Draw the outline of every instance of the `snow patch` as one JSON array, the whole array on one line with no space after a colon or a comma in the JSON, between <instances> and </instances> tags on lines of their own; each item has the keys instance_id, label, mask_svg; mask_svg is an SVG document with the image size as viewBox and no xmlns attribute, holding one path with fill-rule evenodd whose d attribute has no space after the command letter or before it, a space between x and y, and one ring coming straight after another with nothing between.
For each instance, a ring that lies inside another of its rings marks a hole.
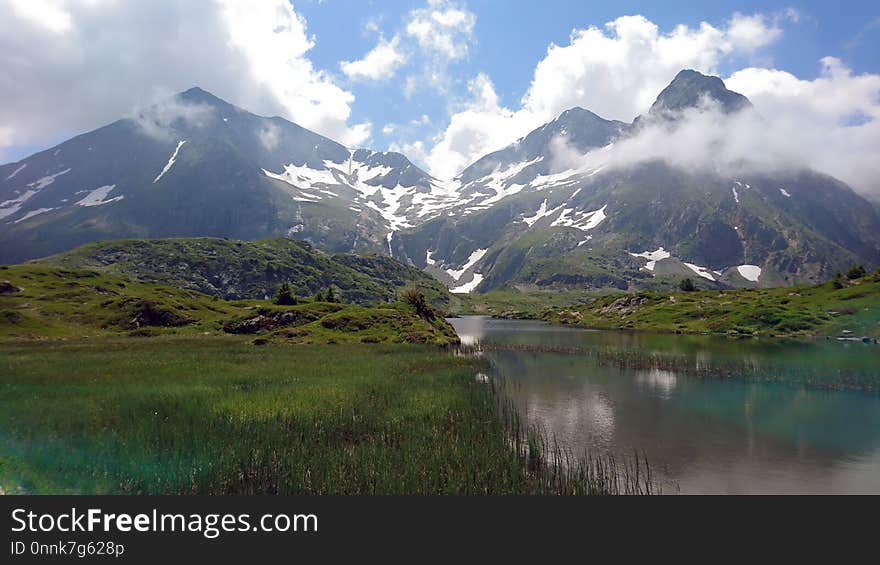
<instances>
[{"instance_id":1,"label":"snow patch","mask_svg":"<svg viewBox=\"0 0 880 565\"><path fill-rule=\"evenodd\" d=\"M22 205L39 192L38 190L27 190L16 198L5 201L0 204L0 219L10 216L16 213L21 209Z\"/></svg>"},{"instance_id":2,"label":"snow patch","mask_svg":"<svg viewBox=\"0 0 880 565\"><path fill-rule=\"evenodd\" d=\"M477 273L473 273L473 279L469 282L454 288L450 289L450 293L468 293L472 291L481 283L483 279L483 275Z\"/></svg>"},{"instance_id":3,"label":"snow patch","mask_svg":"<svg viewBox=\"0 0 880 565\"><path fill-rule=\"evenodd\" d=\"M154 184L160 180L171 168L175 162L179 152L181 148L186 142L186 140L180 140L178 144L173 153L161 172L159 174L153 181Z\"/></svg>"},{"instance_id":4,"label":"snow patch","mask_svg":"<svg viewBox=\"0 0 880 565\"><path fill-rule=\"evenodd\" d=\"M354 203L363 206L367 206L380 214L392 232L412 226L411 219L413 215L420 218L438 213L458 203L458 190L460 183L454 181L446 183L431 179L427 182L429 190L425 191L425 184L421 181L410 186L405 186L398 183L394 186L385 186L392 177L396 169L383 165L371 165L354 159L354 152L350 152L348 159L344 162L324 160L319 168L293 164L286 165L280 174L263 169L264 175L286 183L299 190L294 199L304 198L310 201L324 199L317 193L338 198L344 193L328 188L333 187L344 187L354 192Z\"/></svg>"},{"instance_id":5,"label":"snow patch","mask_svg":"<svg viewBox=\"0 0 880 565\"><path fill-rule=\"evenodd\" d=\"M488 249L476 249L469 257L466 263L458 270L446 270L446 273L450 275L457 283L462 276L462 275L477 263L487 253Z\"/></svg>"},{"instance_id":6,"label":"snow patch","mask_svg":"<svg viewBox=\"0 0 880 565\"><path fill-rule=\"evenodd\" d=\"M539 208L533 216L523 217L522 219L530 228L539 220L544 217L550 216L565 205L561 205L549 211L547 208L548 199L544 199L544 200Z\"/></svg>"},{"instance_id":7,"label":"snow patch","mask_svg":"<svg viewBox=\"0 0 880 565\"><path fill-rule=\"evenodd\" d=\"M510 184L511 180L522 172L526 168L543 160L544 156L540 156L533 160L509 165L506 169L500 171L500 165L491 173L480 181L484 188L488 188L494 191L494 195L480 203L483 205L489 205L520 192L526 186L522 184Z\"/></svg>"},{"instance_id":8,"label":"snow patch","mask_svg":"<svg viewBox=\"0 0 880 565\"><path fill-rule=\"evenodd\" d=\"M57 173L45 176L29 184L26 186L34 188L34 190L39 191L54 183L55 179L60 176L66 174L72 170L68 168Z\"/></svg>"},{"instance_id":9,"label":"snow patch","mask_svg":"<svg viewBox=\"0 0 880 565\"><path fill-rule=\"evenodd\" d=\"M433 252L429 250L426 250L426 264L430 266L435 266L437 265L437 261L433 258Z\"/></svg>"},{"instance_id":10,"label":"snow patch","mask_svg":"<svg viewBox=\"0 0 880 565\"><path fill-rule=\"evenodd\" d=\"M648 261L644 268L649 271L653 272L657 261L671 257L671 253L667 252L662 246L654 251L648 251L640 253L633 253L631 252L628 254L634 257L639 257L647 259Z\"/></svg>"},{"instance_id":11,"label":"snow patch","mask_svg":"<svg viewBox=\"0 0 880 565\"><path fill-rule=\"evenodd\" d=\"M788 191L783 188L781 188L779 189L782 195L790 199L791 195Z\"/></svg>"},{"instance_id":12,"label":"snow patch","mask_svg":"<svg viewBox=\"0 0 880 565\"><path fill-rule=\"evenodd\" d=\"M688 268L701 277L705 278L711 281L715 282L715 278L714 278L710 269L693 264L688 263L684 263Z\"/></svg>"},{"instance_id":13,"label":"snow patch","mask_svg":"<svg viewBox=\"0 0 880 565\"><path fill-rule=\"evenodd\" d=\"M24 169L25 169L27 165L28 164L24 163L13 171L10 175L6 177L6 180L9 180L13 178L20 172Z\"/></svg>"},{"instance_id":14,"label":"snow patch","mask_svg":"<svg viewBox=\"0 0 880 565\"><path fill-rule=\"evenodd\" d=\"M551 227L563 226L576 228L582 231L588 231L598 226L606 217L605 211L608 205L606 205L597 210L588 212L576 211L572 208L566 208L555 221L550 224Z\"/></svg>"},{"instance_id":15,"label":"snow patch","mask_svg":"<svg viewBox=\"0 0 880 565\"><path fill-rule=\"evenodd\" d=\"M90 191L84 198L75 203L77 205L87 207L99 206L122 200L125 196L121 195L107 200L104 199L115 189L116 184L102 186Z\"/></svg>"},{"instance_id":16,"label":"snow patch","mask_svg":"<svg viewBox=\"0 0 880 565\"><path fill-rule=\"evenodd\" d=\"M40 209L33 210L28 212L23 216L14 222L16 224L24 221L35 216L54 210L56 208L38 208Z\"/></svg>"},{"instance_id":17,"label":"snow patch","mask_svg":"<svg viewBox=\"0 0 880 565\"><path fill-rule=\"evenodd\" d=\"M741 265L737 267L738 273L744 278L752 282L758 282L762 271L760 267L753 265Z\"/></svg>"},{"instance_id":18,"label":"snow patch","mask_svg":"<svg viewBox=\"0 0 880 565\"><path fill-rule=\"evenodd\" d=\"M732 187L732 192L736 203L739 204L740 202L739 195L735 187Z\"/></svg>"}]
</instances>

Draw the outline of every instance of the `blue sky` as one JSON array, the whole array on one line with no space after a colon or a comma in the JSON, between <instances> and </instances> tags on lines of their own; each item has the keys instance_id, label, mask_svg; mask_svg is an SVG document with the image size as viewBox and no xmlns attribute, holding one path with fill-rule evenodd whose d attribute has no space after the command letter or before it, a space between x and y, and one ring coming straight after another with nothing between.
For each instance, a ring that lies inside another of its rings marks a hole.
<instances>
[{"instance_id":1,"label":"blue sky","mask_svg":"<svg viewBox=\"0 0 880 565\"><path fill-rule=\"evenodd\" d=\"M257 114L282 116L350 146L400 150L435 176L449 178L481 155L506 145L576 104L609 118L630 120L643 111L681 67L690 67L723 77L730 87L745 93L765 115L785 114L802 125L807 153L814 151L834 169L858 171L850 181L880 173L869 165L880 144L880 10L876 3L853 1L590 2L581 0L504 1L498 0L209 0L125 2L106 0L59 0L55 2L0 0L0 153L0 162L9 162L109 122L196 85ZM829 132L839 141L829 151Z\"/></svg>"}]
</instances>

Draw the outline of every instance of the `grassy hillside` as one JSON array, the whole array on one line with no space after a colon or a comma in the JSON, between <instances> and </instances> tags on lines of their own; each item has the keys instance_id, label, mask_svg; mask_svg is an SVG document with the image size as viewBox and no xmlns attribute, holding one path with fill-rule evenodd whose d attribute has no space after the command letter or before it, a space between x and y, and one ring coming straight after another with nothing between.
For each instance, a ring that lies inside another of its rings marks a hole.
<instances>
[{"instance_id":1,"label":"grassy hillside","mask_svg":"<svg viewBox=\"0 0 880 565\"><path fill-rule=\"evenodd\" d=\"M260 343L275 341L302 343L338 343L349 342L450 344L459 341L453 330L442 317L433 312L421 316L411 307L396 302L370 308L356 305L307 301L291 306L276 306L267 301L250 300L226 301L197 292L155 283L134 281L96 270L60 268L46 265L26 264L0 267L0 339L86 338L126 335L137 336L230 334L249 335Z\"/></svg>"},{"instance_id":2,"label":"grassy hillside","mask_svg":"<svg viewBox=\"0 0 880 565\"><path fill-rule=\"evenodd\" d=\"M289 282L296 296L307 297L329 286L334 286L345 302L369 305L393 302L401 288L415 284L419 285L434 305L444 307L451 296L442 284L421 271L380 255L327 254L314 248L306 242L284 238L265 239L257 241L238 241L216 238L185 238L181 239L132 239L91 243L68 252L42 259L36 263L75 269L88 268L134 280L156 282L230 299L261 299L272 296L282 282Z\"/></svg>"},{"instance_id":3,"label":"grassy hillside","mask_svg":"<svg viewBox=\"0 0 880 565\"><path fill-rule=\"evenodd\" d=\"M821 336L880 337L880 273L844 282L841 289L830 283L814 286L686 292L645 292L633 294L614 294L590 298L586 304L542 310L530 309L506 313L507 317L539 318L552 322L593 328L636 329L690 333L715 333L782 336Z\"/></svg>"}]
</instances>

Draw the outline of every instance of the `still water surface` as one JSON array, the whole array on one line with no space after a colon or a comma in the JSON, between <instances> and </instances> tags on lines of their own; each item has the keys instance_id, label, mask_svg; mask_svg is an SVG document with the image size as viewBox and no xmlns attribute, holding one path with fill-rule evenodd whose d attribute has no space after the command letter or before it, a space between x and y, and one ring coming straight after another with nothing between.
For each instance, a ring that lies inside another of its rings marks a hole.
<instances>
[{"instance_id":1,"label":"still water surface","mask_svg":"<svg viewBox=\"0 0 880 565\"><path fill-rule=\"evenodd\" d=\"M700 378L681 371L623 369L586 354L487 349L483 354L490 359L494 373L510 383L509 392L524 418L551 431L562 445L574 449L630 454L635 450L644 453L667 490L692 493L880 493L880 394L821 389L797 381L761 382L760 374L739 378ZM703 366L747 359L752 366L774 372L782 365L796 373L799 367L828 374L857 370L880 377L880 347L858 343L733 340L728 338L582 330L528 321L497 320L486 317L471 316L450 320L465 343L490 343L516 346L615 350L679 356Z\"/></svg>"}]
</instances>

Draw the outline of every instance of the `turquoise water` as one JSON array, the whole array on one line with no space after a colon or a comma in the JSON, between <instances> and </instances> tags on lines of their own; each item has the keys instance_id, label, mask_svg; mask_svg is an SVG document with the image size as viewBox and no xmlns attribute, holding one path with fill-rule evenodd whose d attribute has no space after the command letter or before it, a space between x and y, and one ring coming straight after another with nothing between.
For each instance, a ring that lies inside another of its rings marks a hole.
<instances>
[{"instance_id":1,"label":"turquoise water","mask_svg":"<svg viewBox=\"0 0 880 565\"><path fill-rule=\"evenodd\" d=\"M465 343L501 345L497 350L489 346L481 353L491 360L494 374L506 380L508 393L526 420L551 432L563 446L583 450L630 454L635 450L646 455L666 491L691 493L880 493L880 393L835 389L838 379L846 384L880 382L880 346L857 343L741 340L713 337L581 330L527 321L496 320L485 317L450 319ZM589 354L597 350L678 358L683 366L701 367L703 377L684 369L623 368L604 357ZM726 367L725 378L705 377L715 367ZM729 367L748 365L749 371L730 374ZM564 348L566 352L532 351L541 348Z\"/></svg>"}]
</instances>

